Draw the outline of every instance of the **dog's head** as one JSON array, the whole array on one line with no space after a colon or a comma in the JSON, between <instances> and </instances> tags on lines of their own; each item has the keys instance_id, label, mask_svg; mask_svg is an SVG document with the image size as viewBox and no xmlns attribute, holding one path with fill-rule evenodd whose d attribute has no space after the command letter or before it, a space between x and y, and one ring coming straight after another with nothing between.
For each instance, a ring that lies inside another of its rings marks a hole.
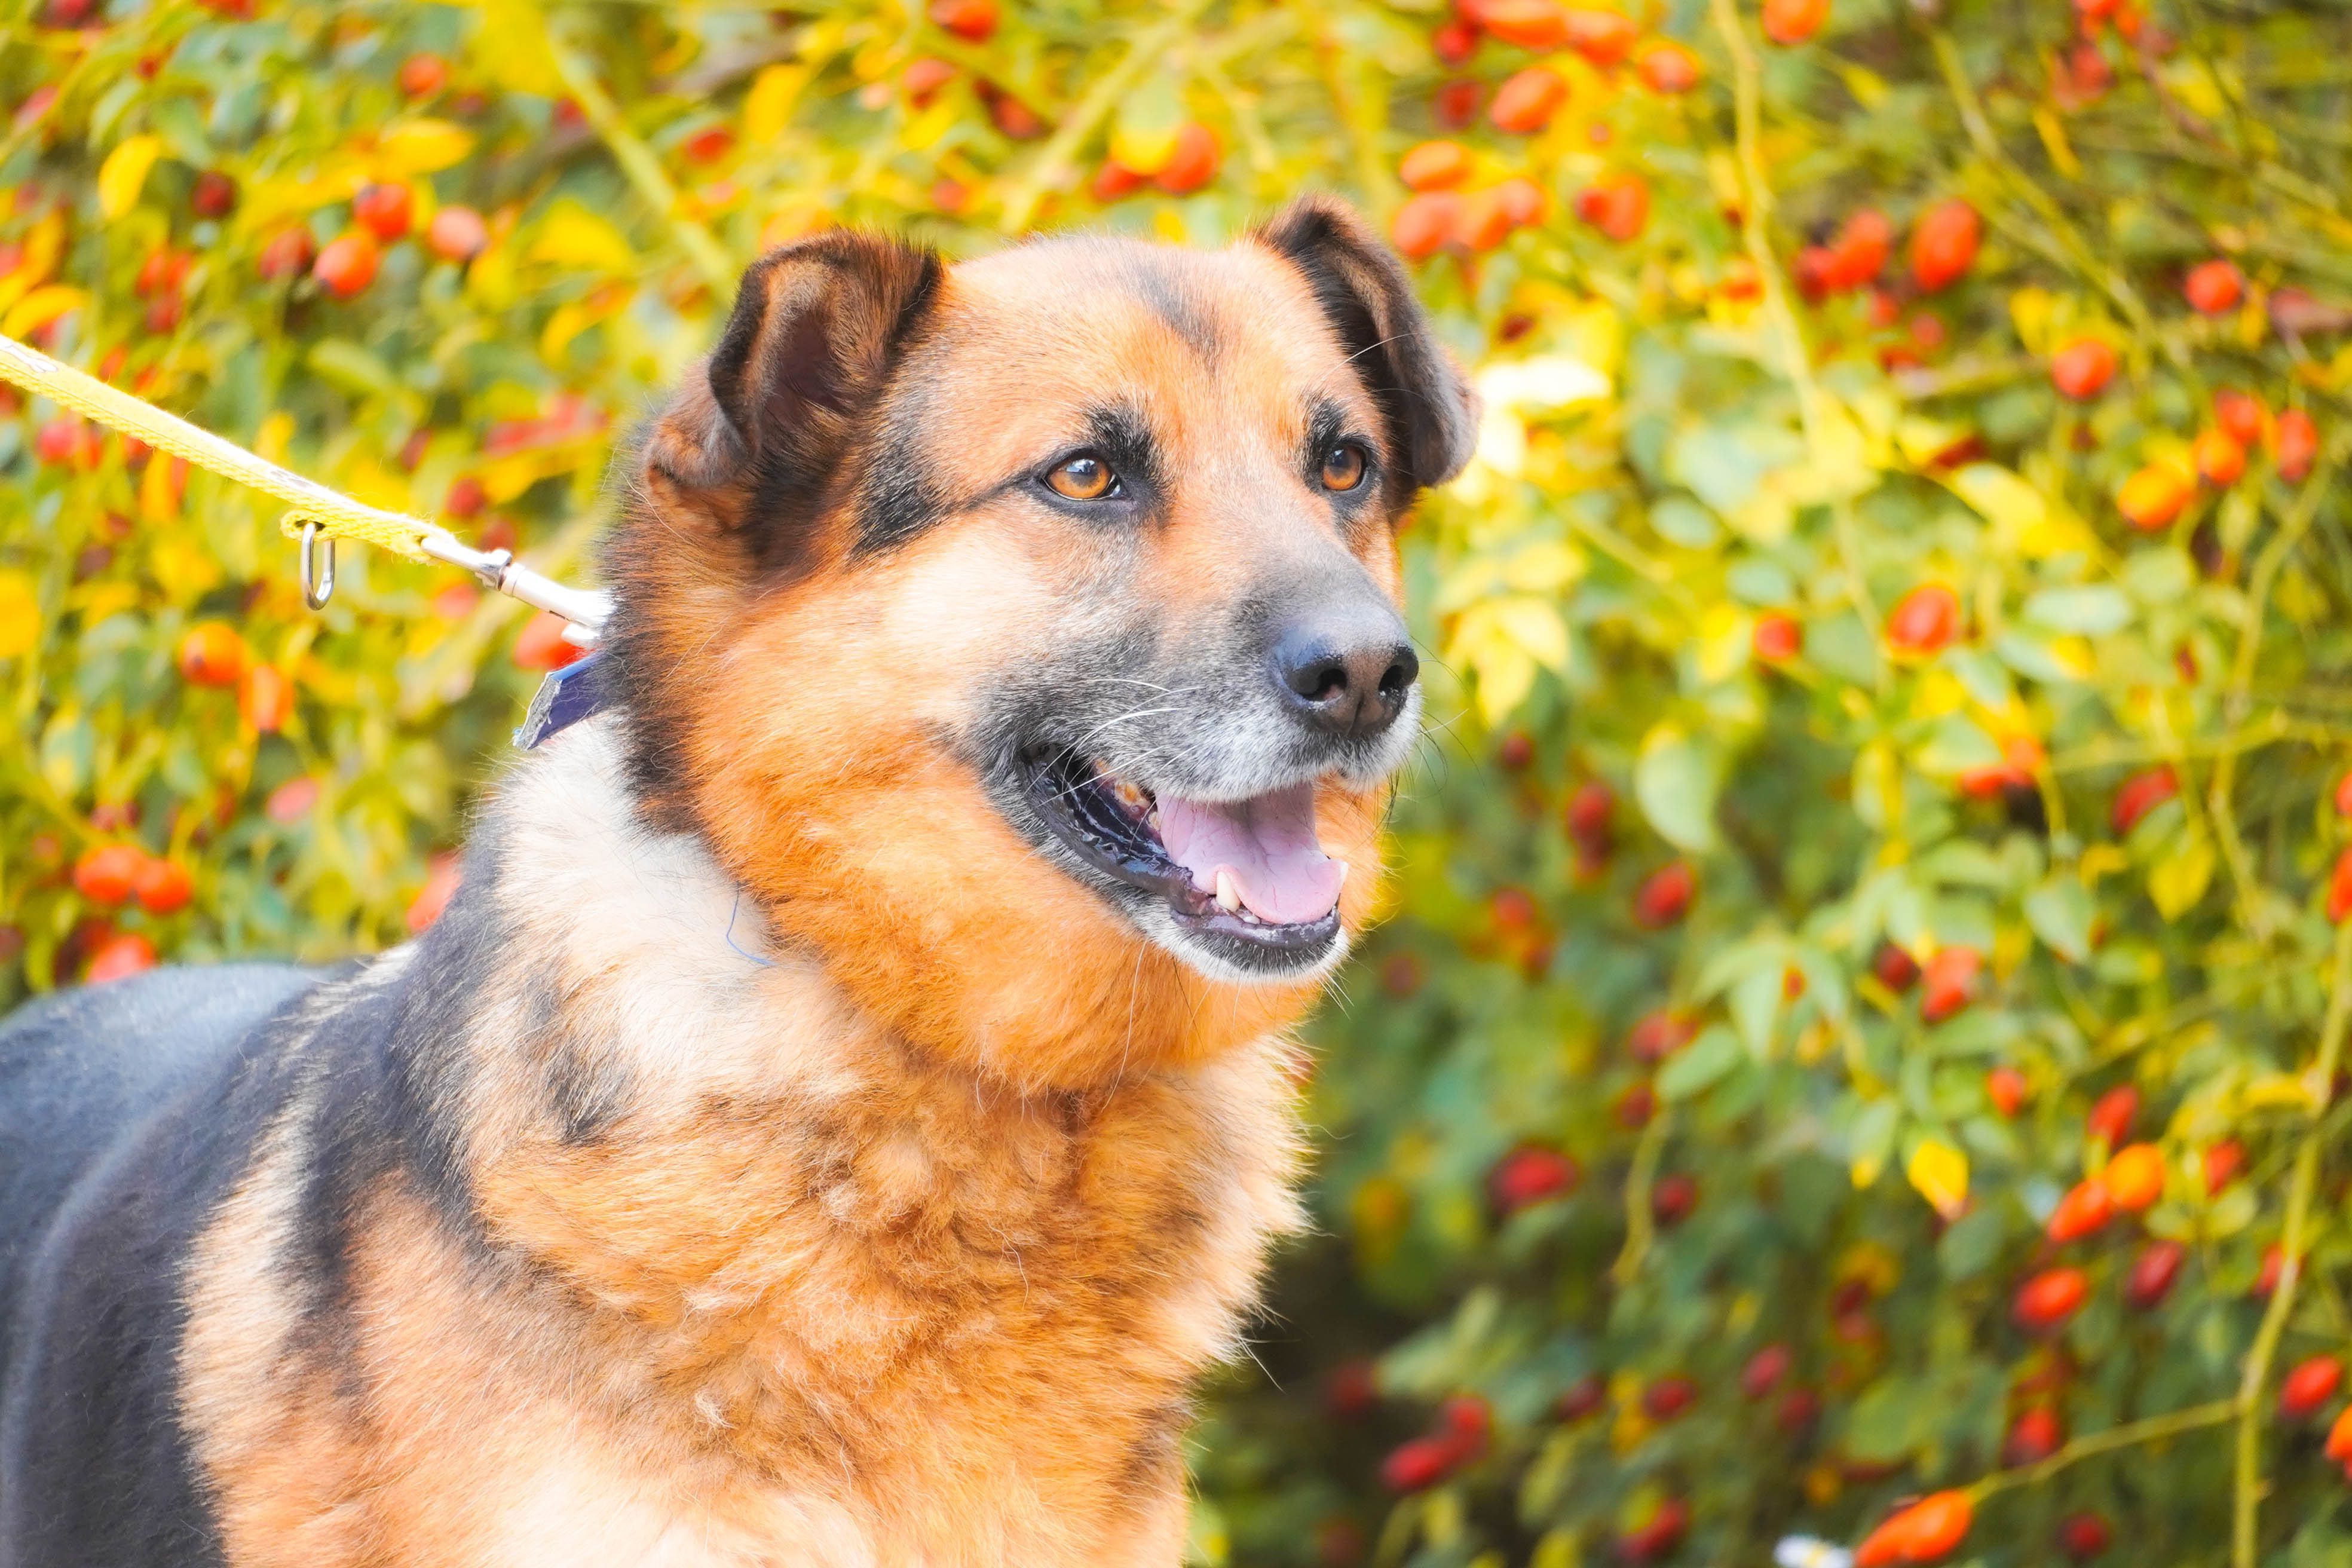
<instances>
[{"instance_id":1,"label":"dog's head","mask_svg":"<svg viewBox=\"0 0 2352 1568\"><path fill-rule=\"evenodd\" d=\"M1474 442L1475 403L1386 249L1342 206L1309 199L1229 249L1211 255L1097 237L1036 243L955 267L886 238L839 231L771 255L751 268L719 346L649 430L634 507L607 559L619 605L612 637L637 789L652 809L704 834L785 935L809 945L892 1026L1049 1079L1082 1076L1080 1038L1120 1037L1136 1060L1196 1052L1286 1016L1339 958L1371 900L1380 805L1417 731L1417 664L1400 610L1394 528L1421 489L1454 475Z\"/></svg>"}]
</instances>

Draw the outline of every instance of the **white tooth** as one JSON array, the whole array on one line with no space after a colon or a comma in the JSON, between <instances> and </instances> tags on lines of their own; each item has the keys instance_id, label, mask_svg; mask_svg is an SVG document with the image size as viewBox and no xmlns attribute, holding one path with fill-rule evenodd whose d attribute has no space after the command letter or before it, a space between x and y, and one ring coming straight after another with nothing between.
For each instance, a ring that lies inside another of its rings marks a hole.
<instances>
[{"instance_id":1,"label":"white tooth","mask_svg":"<svg viewBox=\"0 0 2352 1568\"><path fill-rule=\"evenodd\" d=\"M1238 912L1241 908L1241 899L1236 880L1231 871L1221 868L1215 875L1215 901L1229 913Z\"/></svg>"}]
</instances>

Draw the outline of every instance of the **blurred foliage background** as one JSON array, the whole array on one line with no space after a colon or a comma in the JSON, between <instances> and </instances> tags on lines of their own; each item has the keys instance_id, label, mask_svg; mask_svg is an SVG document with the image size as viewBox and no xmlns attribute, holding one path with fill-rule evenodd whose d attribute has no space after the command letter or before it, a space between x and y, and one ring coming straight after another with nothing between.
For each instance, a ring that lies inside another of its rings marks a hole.
<instances>
[{"instance_id":1,"label":"blurred foliage background","mask_svg":"<svg viewBox=\"0 0 2352 1568\"><path fill-rule=\"evenodd\" d=\"M0 68L0 328L351 492L577 574L601 520L613 444L710 339L742 262L826 223L879 224L964 256L1069 224L1215 245L1304 187L1345 191L1392 234L1488 402L1478 459L1406 536L1435 721L1395 816L1393 910L1318 1026L1318 1236L1286 1258L1259 1354L1213 1390L1196 1437L1196 1559L1254 1564L1842 1563L1924 1562L2352 1565L2341 1360L2352 1334L2341 1048L2352 989L2350 534L2338 483L2352 366L2352 12L2305 0L1670 0L1581 10L1539 0L944 0L754 6L45 0L12 6ZM347 549L331 608L306 614L268 503L14 398L0 421L0 670L19 742L0 752L0 994L246 952L327 958L396 942L438 910L468 800L491 779L536 672L565 656L547 624L452 575Z\"/></svg>"}]
</instances>

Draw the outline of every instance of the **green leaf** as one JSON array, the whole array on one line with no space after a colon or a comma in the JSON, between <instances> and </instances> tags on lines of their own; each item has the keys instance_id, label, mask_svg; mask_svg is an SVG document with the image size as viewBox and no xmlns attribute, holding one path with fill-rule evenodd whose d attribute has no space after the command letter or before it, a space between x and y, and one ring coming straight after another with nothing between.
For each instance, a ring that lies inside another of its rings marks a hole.
<instances>
[{"instance_id":1,"label":"green leaf","mask_svg":"<svg viewBox=\"0 0 2352 1568\"><path fill-rule=\"evenodd\" d=\"M2117 631L2131 622L2134 614L2129 598L2120 590L2104 585L2046 589L2028 598L2022 609L2025 619L2050 630L2084 635L2102 635Z\"/></svg>"},{"instance_id":2,"label":"green leaf","mask_svg":"<svg viewBox=\"0 0 2352 1568\"><path fill-rule=\"evenodd\" d=\"M1729 1029L1717 1024L1702 1032L1699 1037L1667 1060L1656 1074L1656 1092L1669 1102L1688 1100L1715 1084L1747 1058L1738 1037Z\"/></svg>"},{"instance_id":3,"label":"green leaf","mask_svg":"<svg viewBox=\"0 0 2352 1568\"><path fill-rule=\"evenodd\" d=\"M2070 963L2082 963L2090 957L2090 939L2095 910L2092 897L2076 875L2055 871L2023 900L2023 910L2032 931L2054 952Z\"/></svg>"},{"instance_id":4,"label":"green leaf","mask_svg":"<svg viewBox=\"0 0 2352 1568\"><path fill-rule=\"evenodd\" d=\"M1636 799L1654 827L1671 843L1692 853L1712 849L1718 840L1713 816L1720 784L1720 760L1714 749L1692 738L1675 724L1663 723L1654 726L1643 740L1634 775Z\"/></svg>"}]
</instances>

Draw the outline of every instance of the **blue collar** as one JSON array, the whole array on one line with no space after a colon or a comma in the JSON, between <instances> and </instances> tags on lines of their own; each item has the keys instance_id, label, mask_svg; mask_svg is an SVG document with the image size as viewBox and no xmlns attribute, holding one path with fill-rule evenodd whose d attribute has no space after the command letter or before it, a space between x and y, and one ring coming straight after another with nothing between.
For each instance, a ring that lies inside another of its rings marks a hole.
<instances>
[{"instance_id":1,"label":"blue collar","mask_svg":"<svg viewBox=\"0 0 2352 1568\"><path fill-rule=\"evenodd\" d=\"M512 741L517 749L532 750L561 731L604 710L609 703L608 683L601 678L604 649L596 649L546 676L534 697L521 726L513 731Z\"/></svg>"}]
</instances>

